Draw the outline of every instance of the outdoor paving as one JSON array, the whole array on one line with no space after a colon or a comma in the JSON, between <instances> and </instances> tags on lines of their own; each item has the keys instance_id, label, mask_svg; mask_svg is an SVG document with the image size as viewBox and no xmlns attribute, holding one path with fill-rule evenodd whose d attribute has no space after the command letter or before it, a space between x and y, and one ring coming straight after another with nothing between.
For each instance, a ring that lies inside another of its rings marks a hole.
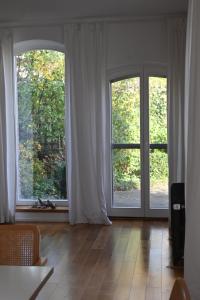
<instances>
[{"instance_id":1,"label":"outdoor paving","mask_svg":"<svg viewBox=\"0 0 200 300\"><path fill-rule=\"evenodd\" d=\"M129 207L140 208L140 191L138 190L132 190L130 191L115 191L114 194L114 206L119 207ZM169 203L168 192L164 190L155 190L151 192L150 197L150 204L151 208L162 209L167 209Z\"/></svg>"}]
</instances>

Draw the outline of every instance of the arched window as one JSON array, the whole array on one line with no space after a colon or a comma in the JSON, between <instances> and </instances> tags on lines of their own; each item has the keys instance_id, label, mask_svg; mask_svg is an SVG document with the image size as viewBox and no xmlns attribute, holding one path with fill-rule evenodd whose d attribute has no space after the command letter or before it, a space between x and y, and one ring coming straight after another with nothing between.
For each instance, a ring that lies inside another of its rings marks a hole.
<instances>
[{"instance_id":1,"label":"arched window","mask_svg":"<svg viewBox=\"0 0 200 300\"><path fill-rule=\"evenodd\" d=\"M23 52L16 56L17 88L18 131L18 173L19 201L23 201L27 202L36 200L39 198L53 200L63 200L67 198L66 179L66 160L65 125L65 103L64 64L64 54L60 51L41 49L43 50L32 50Z\"/></svg>"},{"instance_id":2,"label":"arched window","mask_svg":"<svg viewBox=\"0 0 200 300\"><path fill-rule=\"evenodd\" d=\"M168 161L167 146L168 140L167 127L167 80L165 68L154 66L142 66L131 73L117 74L111 74L110 85L111 116L112 148L112 202L108 203L111 215L132 216L167 216L169 204L168 189Z\"/></svg>"}]
</instances>

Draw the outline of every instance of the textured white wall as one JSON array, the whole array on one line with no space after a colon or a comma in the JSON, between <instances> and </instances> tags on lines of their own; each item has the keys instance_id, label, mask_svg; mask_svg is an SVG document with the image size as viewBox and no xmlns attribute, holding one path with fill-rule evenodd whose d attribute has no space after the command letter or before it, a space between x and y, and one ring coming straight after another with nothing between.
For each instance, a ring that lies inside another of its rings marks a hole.
<instances>
[{"instance_id":1,"label":"textured white wall","mask_svg":"<svg viewBox=\"0 0 200 300\"><path fill-rule=\"evenodd\" d=\"M158 63L165 64L167 63L167 27L165 19L150 19L137 21L109 23L107 25L107 41L106 45L107 55L107 69L112 69L121 66L131 64ZM29 26L21 28L16 28L13 30L15 43L17 43L29 40L44 40L53 41L57 43L63 44L63 25L58 26Z\"/></svg>"},{"instance_id":2,"label":"textured white wall","mask_svg":"<svg viewBox=\"0 0 200 300\"><path fill-rule=\"evenodd\" d=\"M165 20L150 20L148 21L136 21L128 23L122 23L110 24L108 25L107 40L107 49L108 53L107 62L107 68L113 68L118 67L122 65L134 64L153 63L167 63L167 26Z\"/></svg>"},{"instance_id":3,"label":"textured white wall","mask_svg":"<svg viewBox=\"0 0 200 300\"><path fill-rule=\"evenodd\" d=\"M14 38L14 42L17 43L28 40L43 40L41 39L54 41L56 42L64 44L63 43L63 26L30 26L24 27L26 26L22 27L18 27L13 29Z\"/></svg>"}]
</instances>

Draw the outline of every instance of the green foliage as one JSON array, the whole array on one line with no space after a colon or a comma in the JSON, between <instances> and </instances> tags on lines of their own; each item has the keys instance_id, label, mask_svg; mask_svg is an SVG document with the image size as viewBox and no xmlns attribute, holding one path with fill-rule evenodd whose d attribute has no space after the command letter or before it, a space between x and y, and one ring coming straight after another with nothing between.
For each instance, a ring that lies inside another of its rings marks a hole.
<instances>
[{"instance_id":1,"label":"green foliage","mask_svg":"<svg viewBox=\"0 0 200 300\"><path fill-rule=\"evenodd\" d=\"M21 198L29 199L35 197L47 197L66 198L66 172L64 134L64 54L55 51L43 50L36 50L23 53L17 57L17 76L18 98L19 140L19 165Z\"/></svg>"},{"instance_id":2,"label":"green foliage","mask_svg":"<svg viewBox=\"0 0 200 300\"><path fill-rule=\"evenodd\" d=\"M151 181L154 185L158 185L160 183L169 181L168 180L168 159L167 154L165 150L155 149L157 150L151 150L150 155L150 175Z\"/></svg>"},{"instance_id":3,"label":"green foliage","mask_svg":"<svg viewBox=\"0 0 200 300\"><path fill-rule=\"evenodd\" d=\"M113 179L114 189L117 190L129 190L134 188L138 188L140 183L140 154L138 150L133 151L131 150L126 149L122 150L116 149L113 152Z\"/></svg>"},{"instance_id":4,"label":"green foliage","mask_svg":"<svg viewBox=\"0 0 200 300\"><path fill-rule=\"evenodd\" d=\"M167 144L167 91L166 80L165 78L151 77L149 79L149 102L150 130L150 143L163 143Z\"/></svg>"},{"instance_id":5,"label":"green foliage","mask_svg":"<svg viewBox=\"0 0 200 300\"><path fill-rule=\"evenodd\" d=\"M55 51L41 50L35 50L24 53L17 57L18 114L19 120L19 165L21 198L30 199L35 197L66 198L66 170L65 153L64 130L64 54ZM140 79L138 77L122 80L112 83L112 122L113 126L112 137L112 142L116 144L122 143L127 144L135 143L140 144ZM149 82L150 143L167 143L167 118L166 79L162 78L150 77ZM141 172L140 161L140 149L115 149L113 152L113 178L114 190L129 190L140 187ZM151 184L158 185L159 183L166 182L168 177L168 165L166 152L162 150L150 150L150 172Z\"/></svg>"},{"instance_id":6,"label":"green foliage","mask_svg":"<svg viewBox=\"0 0 200 300\"><path fill-rule=\"evenodd\" d=\"M112 109L113 139L113 143L140 143L140 102L139 87L140 83L139 78L133 78L129 79L118 81L112 84Z\"/></svg>"},{"instance_id":7,"label":"green foliage","mask_svg":"<svg viewBox=\"0 0 200 300\"><path fill-rule=\"evenodd\" d=\"M112 83L112 129L113 143L118 144L140 144L140 83L139 78L131 78ZM150 118L149 122L150 136L150 143L167 143L167 93L166 78L150 77L149 80L149 110ZM115 149L113 152L113 180L114 190L129 190L139 188L141 176L140 157L140 151L136 149ZM150 174L151 186L156 186L167 182L168 178L168 166L167 155L165 150L150 150Z\"/></svg>"}]
</instances>

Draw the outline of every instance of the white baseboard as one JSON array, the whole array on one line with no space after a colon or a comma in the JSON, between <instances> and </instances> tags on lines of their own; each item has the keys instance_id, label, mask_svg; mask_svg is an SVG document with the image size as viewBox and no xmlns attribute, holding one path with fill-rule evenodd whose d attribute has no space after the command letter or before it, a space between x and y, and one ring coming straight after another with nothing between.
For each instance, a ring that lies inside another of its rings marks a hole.
<instances>
[{"instance_id":1,"label":"white baseboard","mask_svg":"<svg viewBox=\"0 0 200 300\"><path fill-rule=\"evenodd\" d=\"M15 219L16 217L16 221L31 222L69 222L68 213L64 212L66 213L50 213L44 212L46 213L38 212L16 212Z\"/></svg>"}]
</instances>

